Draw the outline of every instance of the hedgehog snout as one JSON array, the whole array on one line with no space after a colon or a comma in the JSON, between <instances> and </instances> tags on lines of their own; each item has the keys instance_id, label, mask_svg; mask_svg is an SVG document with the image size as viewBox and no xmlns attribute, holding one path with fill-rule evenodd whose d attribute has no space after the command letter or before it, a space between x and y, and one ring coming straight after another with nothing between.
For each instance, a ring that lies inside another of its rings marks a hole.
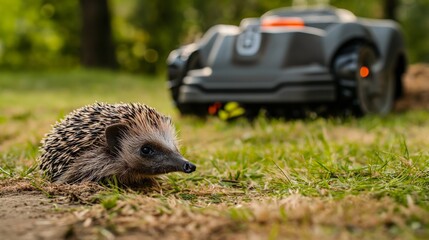
<instances>
[{"instance_id":1,"label":"hedgehog snout","mask_svg":"<svg viewBox=\"0 0 429 240\"><path fill-rule=\"evenodd\" d=\"M174 161L176 166L176 171L181 171L185 173L191 173L195 171L196 170L196 166L190 162L186 159L182 157L178 157L180 158L176 158L172 161Z\"/></svg>"},{"instance_id":2,"label":"hedgehog snout","mask_svg":"<svg viewBox=\"0 0 429 240\"><path fill-rule=\"evenodd\" d=\"M183 165L183 171L186 173L191 173L195 171L196 170L196 166L193 164L189 162L185 162Z\"/></svg>"}]
</instances>

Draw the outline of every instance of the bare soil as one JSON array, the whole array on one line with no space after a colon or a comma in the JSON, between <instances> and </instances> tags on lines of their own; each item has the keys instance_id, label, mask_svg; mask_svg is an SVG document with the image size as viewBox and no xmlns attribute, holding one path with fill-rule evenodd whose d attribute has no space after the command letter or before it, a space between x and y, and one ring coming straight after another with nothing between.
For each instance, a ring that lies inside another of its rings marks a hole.
<instances>
[{"instance_id":1,"label":"bare soil","mask_svg":"<svg viewBox=\"0 0 429 240\"><path fill-rule=\"evenodd\" d=\"M26 239L76 239L73 226L69 220L73 217L73 211L80 209L95 202L94 197L103 188L94 184L70 185L64 185L52 184L44 182L37 182L26 180L7 179L0 182L0 239L5 240Z\"/></svg>"},{"instance_id":2,"label":"bare soil","mask_svg":"<svg viewBox=\"0 0 429 240\"><path fill-rule=\"evenodd\" d=\"M102 188L92 185L69 186L61 185L55 185L43 183L31 183L25 180L4 180L0 182L0 236L1 240L16 239L81 239L80 235L78 231L84 229L76 225L76 221L70 221L70 219L79 219L76 213L85 213L85 207L94 203L93 196ZM410 67L404 77L405 89L405 95L396 105L396 111L406 111L412 109L429 109L429 64L417 64ZM141 234L130 232L125 236L120 237L123 239L144 239ZM113 236L106 233L102 238L113 238ZM212 230L215 231L219 226L215 225ZM81 225L89 224L84 222Z\"/></svg>"},{"instance_id":3,"label":"bare soil","mask_svg":"<svg viewBox=\"0 0 429 240\"><path fill-rule=\"evenodd\" d=\"M0 235L2 239L62 239L67 231L67 226L60 227L54 226L55 221L63 217L63 213L55 211L56 206L51 199L48 198L39 192L33 191L31 192L10 193L0 196ZM62 207L69 207L67 206L59 206Z\"/></svg>"},{"instance_id":4,"label":"bare soil","mask_svg":"<svg viewBox=\"0 0 429 240\"><path fill-rule=\"evenodd\" d=\"M410 66L408 70L403 79L404 83L404 94L403 98L399 100L396 104L396 111L405 111L415 109L429 109L429 64L416 64L411 66Z\"/></svg>"}]
</instances>

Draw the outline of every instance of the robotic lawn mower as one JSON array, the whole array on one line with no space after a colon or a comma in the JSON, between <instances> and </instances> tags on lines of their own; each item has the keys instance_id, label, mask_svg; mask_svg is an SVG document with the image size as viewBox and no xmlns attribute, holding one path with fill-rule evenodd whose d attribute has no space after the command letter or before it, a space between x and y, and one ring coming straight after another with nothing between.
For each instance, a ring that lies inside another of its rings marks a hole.
<instances>
[{"instance_id":1,"label":"robotic lawn mower","mask_svg":"<svg viewBox=\"0 0 429 240\"><path fill-rule=\"evenodd\" d=\"M244 18L239 26L227 25L216 25L209 29L199 41L179 48L171 52L168 59L168 77L169 89L176 106L182 114L207 115L221 115L226 119L235 115L254 114L263 108L273 115L291 116L305 109L311 109L334 113L339 112L357 115L373 114L384 115L390 112L396 100L402 95L403 89L402 76L406 68L406 61L403 37L399 27L394 21L366 19L358 18L347 10L332 8L315 8L311 9L289 8L271 10L259 18Z\"/></svg>"}]
</instances>

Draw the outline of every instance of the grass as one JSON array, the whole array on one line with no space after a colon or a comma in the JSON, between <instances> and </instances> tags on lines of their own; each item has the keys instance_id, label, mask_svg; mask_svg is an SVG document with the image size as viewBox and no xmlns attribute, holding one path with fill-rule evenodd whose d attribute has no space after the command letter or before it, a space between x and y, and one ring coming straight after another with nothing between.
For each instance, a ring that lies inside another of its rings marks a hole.
<instances>
[{"instance_id":1,"label":"grass","mask_svg":"<svg viewBox=\"0 0 429 240\"><path fill-rule=\"evenodd\" d=\"M212 118L204 120L190 117L179 117L172 106L162 77L149 77L110 72L76 70L67 72L1 72L0 77L0 180L0 186L29 182L48 196L75 195L86 204L74 210L73 218L67 222L73 230L67 233L108 238L115 236L139 236L175 238L247 239L251 237L258 239L427 239L429 235L429 133L429 111L413 111L392 114L383 118L370 116L359 119L325 119L319 118L288 121L259 117L252 123L242 120L229 123ZM43 181L35 167L39 142L52 124L73 109L96 101L115 102L141 102L146 103L173 117L181 139L181 152L198 166L197 172L189 175L174 173L161 178L158 186L151 189L133 190L120 189L114 184L99 191L79 193L82 189L57 186L54 192L50 184Z\"/></svg>"}]
</instances>

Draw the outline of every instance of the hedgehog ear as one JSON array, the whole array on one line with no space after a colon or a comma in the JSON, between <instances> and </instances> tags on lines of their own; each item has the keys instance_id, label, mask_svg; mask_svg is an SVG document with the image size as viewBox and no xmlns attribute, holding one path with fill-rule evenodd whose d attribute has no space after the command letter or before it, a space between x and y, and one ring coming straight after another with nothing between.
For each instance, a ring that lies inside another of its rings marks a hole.
<instances>
[{"instance_id":1,"label":"hedgehog ear","mask_svg":"<svg viewBox=\"0 0 429 240\"><path fill-rule=\"evenodd\" d=\"M127 132L128 128L126 125L122 124L118 123L120 124L114 124L107 127L105 131L106 139L110 152L116 155L118 152L120 148L120 141L122 137L123 137L125 132Z\"/></svg>"}]
</instances>

